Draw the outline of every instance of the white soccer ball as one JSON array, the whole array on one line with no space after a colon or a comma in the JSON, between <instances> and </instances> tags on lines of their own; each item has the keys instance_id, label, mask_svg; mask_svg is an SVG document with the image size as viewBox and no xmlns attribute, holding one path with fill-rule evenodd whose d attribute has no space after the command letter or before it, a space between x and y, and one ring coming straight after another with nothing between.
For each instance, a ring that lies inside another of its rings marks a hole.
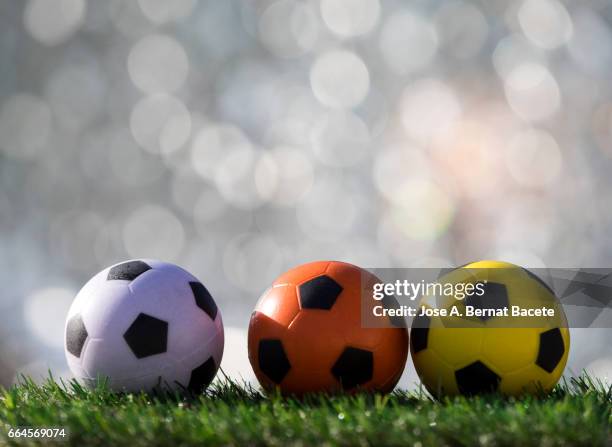
<instances>
[{"instance_id":1,"label":"white soccer ball","mask_svg":"<svg viewBox=\"0 0 612 447\"><path fill-rule=\"evenodd\" d=\"M65 331L65 353L69 367L75 377L91 387L101 378L106 378L111 389L118 391L146 391L159 387L173 390L185 388L200 393L213 380L221 361L224 344L224 334L221 316L215 302L203 284L192 275L176 265L154 260L131 260L110 267L97 274L78 293L68 313Z\"/></svg>"}]
</instances>

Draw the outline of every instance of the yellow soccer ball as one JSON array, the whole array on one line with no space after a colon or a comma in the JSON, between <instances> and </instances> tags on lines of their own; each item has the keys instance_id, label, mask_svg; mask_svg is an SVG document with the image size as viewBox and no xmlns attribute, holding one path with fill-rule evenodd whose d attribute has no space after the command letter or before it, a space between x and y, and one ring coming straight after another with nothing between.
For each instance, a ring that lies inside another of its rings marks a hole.
<instances>
[{"instance_id":1,"label":"yellow soccer ball","mask_svg":"<svg viewBox=\"0 0 612 447\"><path fill-rule=\"evenodd\" d=\"M531 272L513 264L495 261L479 261L454 270L438 281L445 284L473 284L481 293L458 298L458 292L448 296L427 295L422 298L419 314L413 321L410 339L412 356L416 370L424 385L433 396L471 395L489 392L499 392L508 395L551 391L562 375L568 358L570 339L566 316L559 301L550 288L538 277Z\"/></svg>"}]
</instances>

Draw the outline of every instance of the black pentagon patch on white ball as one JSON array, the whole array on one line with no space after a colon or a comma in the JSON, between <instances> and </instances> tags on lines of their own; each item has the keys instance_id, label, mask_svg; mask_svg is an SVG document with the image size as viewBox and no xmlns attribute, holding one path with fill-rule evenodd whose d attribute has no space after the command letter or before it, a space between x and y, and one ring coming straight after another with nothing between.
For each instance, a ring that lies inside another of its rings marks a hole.
<instances>
[{"instance_id":1,"label":"black pentagon patch on white ball","mask_svg":"<svg viewBox=\"0 0 612 447\"><path fill-rule=\"evenodd\" d=\"M373 352L357 348L347 347L342 353L331 369L332 374L341 384L343 388L347 390L366 383L372 379L373 373Z\"/></svg>"},{"instance_id":2,"label":"black pentagon patch on white ball","mask_svg":"<svg viewBox=\"0 0 612 447\"><path fill-rule=\"evenodd\" d=\"M206 388L212 381L216 375L217 367L213 358L211 356L210 358L191 372L190 380L188 386L189 390L195 393L199 393L203 392Z\"/></svg>"},{"instance_id":3,"label":"black pentagon patch on white ball","mask_svg":"<svg viewBox=\"0 0 612 447\"><path fill-rule=\"evenodd\" d=\"M259 341L258 352L258 361L260 370L271 380L275 383L280 384L283 379L289 371L291 366L287 357L281 341L277 339L263 339Z\"/></svg>"},{"instance_id":4,"label":"black pentagon patch on white ball","mask_svg":"<svg viewBox=\"0 0 612 447\"><path fill-rule=\"evenodd\" d=\"M115 266L110 269L106 280L126 280L131 281L135 279L143 273L151 269L149 265L142 261L137 260L135 261L129 261Z\"/></svg>"},{"instance_id":5,"label":"black pentagon patch on white ball","mask_svg":"<svg viewBox=\"0 0 612 447\"><path fill-rule=\"evenodd\" d=\"M491 370L483 363L479 361L477 361L465 367L455 371L455 377L459 390L463 395L470 396L483 393L491 393L497 390L501 379L496 373Z\"/></svg>"},{"instance_id":6,"label":"black pentagon patch on white ball","mask_svg":"<svg viewBox=\"0 0 612 447\"><path fill-rule=\"evenodd\" d=\"M428 338L430 322L430 317L426 315L417 315L413 320L410 336L410 341L413 353L417 353L427 348L428 342Z\"/></svg>"},{"instance_id":7,"label":"black pentagon patch on white ball","mask_svg":"<svg viewBox=\"0 0 612 447\"><path fill-rule=\"evenodd\" d=\"M321 275L305 282L299 286L299 292L300 304L303 309L316 309L329 310L333 306L343 289L334 279L326 275Z\"/></svg>"},{"instance_id":8,"label":"black pentagon patch on white ball","mask_svg":"<svg viewBox=\"0 0 612 447\"><path fill-rule=\"evenodd\" d=\"M559 363L563 356L565 351L564 342L559 327L540 333L540 340L538 356L536 362L536 364L549 373L552 373Z\"/></svg>"},{"instance_id":9,"label":"black pentagon patch on white ball","mask_svg":"<svg viewBox=\"0 0 612 447\"><path fill-rule=\"evenodd\" d=\"M476 309L502 309L509 306L509 301L506 285L494 282L481 283L484 290L484 294L480 295L477 294L476 290L465 298L465 306L472 306ZM491 316L485 314L485 315L477 317L484 321L492 318Z\"/></svg>"},{"instance_id":10,"label":"black pentagon patch on white ball","mask_svg":"<svg viewBox=\"0 0 612 447\"><path fill-rule=\"evenodd\" d=\"M80 357L84 344L88 336L88 333L81 316L77 314L70 318L68 322L67 322L65 338L66 346L66 350L76 357Z\"/></svg>"},{"instance_id":11,"label":"black pentagon patch on white ball","mask_svg":"<svg viewBox=\"0 0 612 447\"><path fill-rule=\"evenodd\" d=\"M123 336L130 348L137 358L142 358L166 352L167 348L168 326L167 322L141 312L124 334Z\"/></svg>"},{"instance_id":12,"label":"black pentagon patch on white ball","mask_svg":"<svg viewBox=\"0 0 612 447\"><path fill-rule=\"evenodd\" d=\"M189 283L195 298L196 305L206 313L207 313L213 321L216 317L218 310L217 306L211 295L203 284L199 282L191 282Z\"/></svg>"}]
</instances>

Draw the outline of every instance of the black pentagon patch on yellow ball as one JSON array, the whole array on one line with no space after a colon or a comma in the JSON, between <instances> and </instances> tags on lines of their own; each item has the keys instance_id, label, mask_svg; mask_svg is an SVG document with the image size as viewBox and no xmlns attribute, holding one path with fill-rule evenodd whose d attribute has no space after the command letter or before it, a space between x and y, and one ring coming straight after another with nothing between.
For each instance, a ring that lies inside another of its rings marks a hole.
<instances>
[{"instance_id":1,"label":"black pentagon patch on yellow ball","mask_svg":"<svg viewBox=\"0 0 612 447\"><path fill-rule=\"evenodd\" d=\"M536 364L549 373L552 373L559 363L563 356L565 351L564 342L559 327L540 333L540 340L538 356L536 362Z\"/></svg>"},{"instance_id":2,"label":"black pentagon patch on yellow ball","mask_svg":"<svg viewBox=\"0 0 612 447\"><path fill-rule=\"evenodd\" d=\"M303 309L318 309L329 310L334 304L343 289L334 279L326 275L321 275L305 282L299 286L299 292L300 304Z\"/></svg>"},{"instance_id":3,"label":"black pentagon patch on yellow ball","mask_svg":"<svg viewBox=\"0 0 612 447\"><path fill-rule=\"evenodd\" d=\"M66 349L72 354L77 357L80 357L84 344L88 336L88 333L81 316L77 314L70 318L68 322L67 322L65 338L66 344Z\"/></svg>"},{"instance_id":4,"label":"black pentagon patch on yellow ball","mask_svg":"<svg viewBox=\"0 0 612 447\"><path fill-rule=\"evenodd\" d=\"M138 358L142 358L166 352L167 348L168 323L167 322L141 312L124 334L123 337L134 354Z\"/></svg>"},{"instance_id":5,"label":"black pentagon patch on yellow ball","mask_svg":"<svg viewBox=\"0 0 612 447\"><path fill-rule=\"evenodd\" d=\"M460 392L464 395L469 396L478 394L495 392L498 388L501 379L496 373L491 370L483 363L479 361L477 361L465 367L455 371L455 378Z\"/></svg>"},{"instance_id":6,"label":"black pentagon patch on yellow ball","mask_svg":"<svg viewBox=\"0 0 612 447\"><path fill-rule=\"evenodd\" d=\"M110 269L106 280L126 280L131 281L135 279L143 273L151 269L149 265L142 261L136 260L138 261L129 261L115 266Z\"/></svg>"},{"instance_id":7,"label":"black pentagon patch on yellow ball","mask_svg":"<svg viewBox=\"0 0 612 447\"><path fill-rule=\"evenodd\" d=\"M215 319L218 312L217 306L213 298L204 285L198 282L191 282L189 283L195 298L196 305L206 313L207 313L212 320Z\"/></svg>"},{"instance_id":8,"label":"black pentagon patch on yellow ball","mask_svg":"<svg viewBox=\"0 0 612 447\"><path fill-rule=\"evenodd\" d=\"M191 373L190 380L188 386L189 390L195 393L199 393L203 392L206 388L212 381L216 374L217 368L214 360L211 356L210 358L199 366L194 369Z\"/></svg>"},{"instance_id":9,"label":"black pentagon patch on yellow ball","mask_svg":"<svg viewBox=\"0 0 612 447\"><path fill-rule=\"evenodd\" d=\"M551 287L537 275L529 270L525 268L523 268L523 270L529 277L537 282L546 289L553 295L555 295L555 294Z\"/></svg>"},{"instance_id":10,"label":"black pentagon patch on yellow ball","mask_svg":"<svg viewBox=\"0 0 612 447\"><path fill-rule=\"evenodd\" d=\"M476 290L465 298L465 306L472 306L476 309L502 309L509 306L509 300L506 286L503 284L492 282L481 283L484 291L483 295L478 295ZM484 321L485 321L493 317L487 315L477 317Z\"/></svg>"},{"instance_id":11,"label":"black pentagon patch on yellow ball","mask_svg":"<svg viewBox=\"0 0 612 447\"><path fill-rule=\"evenodd\" d=\"M287 357L281 341L277 339L263 339L259 341L258 352L258 361L260 370L271 380L279 385L289 371L291 366Z\"/></svg>"},{"instance_id":12,"label":"black pentagon patch on yellow ball","mask_svg":"<svg viewBox=\"0 0 612 447\"><path fill-rule=\"evenodd\" d=\"M413 322L410 335L410 341L413 353L417 353L427 348L430 322L430 317L425 315L418 315L414 318Z\"/></svg>"},{"instance_id":13,"label":"black pentagon patch on yellow ball","mask_svg":"<svg viewBox=\"0 0 612 447\"><path fill-rule=\"evenodd\" d=\"M347 347L342 353L333 366L331 371L334 376L341 384L343 388L347 390L366 383L372 379L373 373L373 352L357 348Z\"/></svg>"}]
</instances>

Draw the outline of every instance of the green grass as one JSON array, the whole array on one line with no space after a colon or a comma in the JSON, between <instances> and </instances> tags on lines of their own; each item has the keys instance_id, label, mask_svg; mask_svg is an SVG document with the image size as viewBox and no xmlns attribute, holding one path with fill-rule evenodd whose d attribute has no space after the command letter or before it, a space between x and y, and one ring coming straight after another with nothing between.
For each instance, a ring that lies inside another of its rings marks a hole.
<instances>
[{"instance_id":1,"label":"green grass","mask_svg":"<svg viewBox=\"0 0 612 447\"><path fill-rule=\"evenodd\" d=\"M303 400L285 399L279 396L266 397L256 390L227 381L212 388L204 396L190 397L175 395L118 394L110 392L102 383L94 390L86 390L75 383L65 384L50 380L40 386L25 378L20 385L0 391L0 444L33 445L34 441L10 439L7 434L9 427L66 427L69 434L61 445L137 446L142 445L274 445L282 446L365 445L437 446L442 445L583 445L587 446L612 445L611 422L612 389L583 376L559 385L550 396L509 399L494 395L471 398L455 398L437 402L420 393L396 392L388 396L361 394L350 396L311 396Z\"/></svg>"}]
</instances>

